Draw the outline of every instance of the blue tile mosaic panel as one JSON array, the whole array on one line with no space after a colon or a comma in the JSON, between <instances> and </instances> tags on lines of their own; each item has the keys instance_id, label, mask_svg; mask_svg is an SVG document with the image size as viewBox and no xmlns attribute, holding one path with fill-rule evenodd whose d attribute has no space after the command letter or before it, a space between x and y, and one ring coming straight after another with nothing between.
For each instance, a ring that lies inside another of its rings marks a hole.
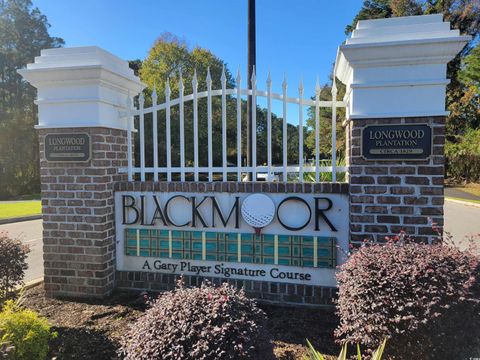
<instances>
[{"instance_id":1,"label":"blue tile mosaic panel","mask_svg":"<svg viewBox=\"0 0 480 360\"><path fill-rule=\"evenodd\" d=\"M201 231L160 230L140 229L125 229L125 256L143 256L192 260L204 260L264 264L273 264L310 267L332 268L336 267L336 238L330 237L299 236L264 234L260 235L245 233L229 233Z\"/></svg>"}]
</instances>

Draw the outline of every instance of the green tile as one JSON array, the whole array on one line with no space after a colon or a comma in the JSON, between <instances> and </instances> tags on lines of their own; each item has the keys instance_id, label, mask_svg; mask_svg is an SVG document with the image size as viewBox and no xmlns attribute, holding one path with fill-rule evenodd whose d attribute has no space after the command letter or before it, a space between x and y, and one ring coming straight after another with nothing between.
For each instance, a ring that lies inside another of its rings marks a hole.
<instances>
[{"instance_id":1,"label":"green tile","mask_svg":"<svg viewBox=\"0 0 480 360\"><path fill-rule=\"evenodd\" d=\"M281 244L290 244L291 241L290 236L286 235L279 235L278 238L278 243Z\"/></svg>"},{"instance_id":2,"label":"green tile","mask_svg":"<svg viewBox=\"0 0 480 360\"><path fill-rule=\"evenodd\" d=\"M206 232L205 234L205 238L208 240L217 240L217 233L211 232Z\"/></svg>"},{"instance_id":3,"label":"green tile","mask_svg":"<svg viewBox=\"0 0 480 360\"><path fill-rule=\"evenodd\" d=\"M160 230L160 236L163 237L167 237L167 239L169 235L169 231L167 230Z\"/></svg>"},{"instance_id":4,"label":"green tile","mask_svg":"<svg viewBox=\"0 0 480 360\"><path fill-rule=\"evenodd\" d=\"M279 256L290 256L291 254L291 248L286 246L279 246L278 248L278 252Z\"/></svg>"},{"instance_id":5,"label":"green tile","mask_svg":"<svg viewBox=\"0 0 480 360\"><path fill-rule=\"evenodd\" d=\"M318 250L317 248L317 256L320 257L331 257L332 254L330 249L319 248Z\"/></svg>"},{"instance_id":6,"label":"green tile","mask_svg":"<svg viewBox=\"0 0 480 360\"><path fill-rule=\"evenodd\" d=\"M248 244L242 244L241 247L241 252L242 254L246 254L250 255L253 254L253 246Z\"/></svg>"},{"instance_id":7,"label":"green tile","mask_svg":"<svg viewBox=\"0 0 480 360\"><path fill-rule=\"evenodd\" d=\"M192 232L192 239L198 240L202 240L202 232L197 231L193 231L195 232Z\"/></svg>"},{"instance_id":8,"label":"green tile","mask_svg":"<svg viewBox=\"0 0 480 360\"><path fill-rule=\"evenodd\" d=\"M209 252L213 251L217 251L217 243L215 242L207 241L206 244L206 251Z\"/></svg>"},{"instance_id":9,"label":"green tile","mask_svg":"<svg viewBox=\"0 0 480 360\"><path fill-rule=\"evenodd\" d=\"M246 234L242 233L241 235L241 239L242 243L245 242L252 242L253 240L253 234Z\"/></svg>"},{"instance_id":10,"label":"green tile","mask_svg":"<svg viewBox=\"0 0 480 360\"><path fill-rule=\"evenodd\" d=\"M166 240L162 240L161 242L160 240L160 249L165 250L163 249L168 250L169 248L169 243L168 239L166 242Z\"/></svg>"},{"instance_id":11,"label":"green tile","mask_svg":"<svg viewBox=\"0 0 480 360\"><path fill-rule=\"evenodd\" d=\"M275 239L275 236L274 235L266 234L264 235L263 236L263 241L265 242L269 242L273 243Z\"/></svg>"},{"instance_id":12,"label":"green tile","mask_svg":"<svg viewBox=\"0 0 480 360\"><path fill-rule=\"evenodd\" d=\"M308 267L313 267L313 261L311 260L303 260L303 266Z\"/></svg>"},{"instance_id":13,"label":"green tile","mask_svg":"<svg viewBox=\"0 0 480 360\"><path fill-rule=\"evenodd\" d=\"M302 245L304 244L306 245L313 246L313 237L309 236L306 236L302 237Z\"/></svg>"},{"instance_id":14,"label":"green tile","mask_svg":"<svg viewBox=\"0 0 480 360\"><path fill-rule=\"evenodd\" d=\"M302 256L305 257L309 257L313 258L313 248L310 248L302 247Z\"/></svg>"},{"instance_id":15,"label":"green tile","mask_svg":"<svg viewBox=\"0 0 480 360\"><path fill-rule=\"evenodd\" d=\"M182 240L183 238L183 231L173 230L172 233L172 238L178 239Z\"/></svg>"},{"instance_id":16,"label":"green tile","mask_svg":"<svg viewBox=\"0 0 480 360\"><path fill-rule=\"evenodd\" d=\"M237 253L238 251L238 247L236 243L234 244L228 244L227 247L227 252L232 253Z\"/></svg>"},{"instance_id":17,"label":"green tile","mask_svg":"<svg viewBox=\"0 0 480 360\"><path fill-rule=\"evenodd\" d=\"M274 252L274 247L273 245L269 246L265 245L263 247L263 254L268 255L274 255L275 251Z\"/></svg>"},{"instance_id":18,"label":"green tile","mask_svg":"<svg viewBox=\"0 0 480 360\"><path fill-rule=\"evenodd\" d=\"M279 265L306 266L313 266L313 236L300 236L278 235L278 261ZM274 246L275 234L263 234L259 236L251 233L241 233L241 261L247 263L273 264L275 248ZM206 256L208 260L226 261L237 262L237 256L238 246L237 233L226 233L207 231L205 235L206 243ZM172 240L172 257L176 259L189 259L202 260L202 231L195 231L171 230ZM151 256L168 257L169 251L169 231L162 229L140 229L140 256ZM317 237L317 258L319 267L334 267L336 252L334 247L337 239L333 237ZM125 229L125 255L130 256L137 256L137 229Z\"/></svg>"},{"instance_id":19,"label":"green tile","mask_svg":"<svg viewBox=\"0 0 480 360\"><path fill-rule=\"evenodd\" d=\"M182 241L174 240L176 241L172 241L172 250L178 250L183 249L183 243Z\"/></svg>"}]
</instances>

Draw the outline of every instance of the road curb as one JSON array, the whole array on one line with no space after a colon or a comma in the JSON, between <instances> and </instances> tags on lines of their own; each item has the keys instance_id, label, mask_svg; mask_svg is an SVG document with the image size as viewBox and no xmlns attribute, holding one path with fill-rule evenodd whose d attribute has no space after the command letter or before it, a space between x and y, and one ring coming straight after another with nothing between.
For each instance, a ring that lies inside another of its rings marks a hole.
<instances>
[{"instance_id":1,"label":"road curb","mask_svg":"<svg viewBox=\"0 0 480 360\"><path fill-rule=\"evenodd\" d=\"M40 213L39 215L35 215L22 217L10 218L4 219L0 219L0 225L13 223L27 221L41 219L42 217L42 215Z\"/></svg>"},{"instance_id":2,"label":"road curb","mask_svg":"<svg viewBox=\"0 0 480 360\"><path fill-rule=\"evenodd\" d=\"M16 289L19 290L24 289L22 290L27 290L40 284L44 282L44 277L42 277L32 280L29 281L22 285L17 286Z\"/></svg>"},{"instance_id":3,"label":"road curb","mask_svg":"<svg viewBox=\"0 0 480 360\"><path fill-rule=\"evenodd\" d=\"M473 207L480 208L480 204L475 203L467 201L460 200L447 197L445 197L445 200L451 202Z\"/></svg>"}]
</instances>

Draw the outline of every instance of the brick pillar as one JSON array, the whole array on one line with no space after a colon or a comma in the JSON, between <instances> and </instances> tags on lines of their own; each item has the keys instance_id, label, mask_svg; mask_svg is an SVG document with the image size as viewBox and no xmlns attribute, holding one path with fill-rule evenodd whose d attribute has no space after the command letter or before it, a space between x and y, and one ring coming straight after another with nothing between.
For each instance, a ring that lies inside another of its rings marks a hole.
<instances>
[{"instance_id":1,"label":"brick pillar","mask_svg":"<svg viewBox=\"0 0 480 360\"><path fill-rule=\"evenodd\" d=\"M470 36L460 36L458 30L450 30L450 23L442 21L442 15L431 15L359 21L351 36L339 49L334 75L346 85L345 101L347 117L346 124L348 180L350 184L350 238L353 243L365 240L383 241L385 237L397 234L402 230L422 241L428 241L434 238L430 219L439 225L443 226L443 202L445 119L448 114L445 110L446 68L447 64L470 40ZM416 124L425 124L431 127L431 142L426 143L420 152L405 156L406 161L398 154L404 154L405 149L396 149L397 156L391 154L396 145L379 145L370 134L363 149L361 133L372 134L364 127L381 125L381 129L407 129ZM372 152L368 141L384 148ZM431 156L426 154L431 144Z\"/></svg>"},{"instance_id":2,"label":"brick pillar","mask_svg":"<svg viewBox=\"0 0 480 360\"><path fill-rule=\"evenodd\" d=\"M437 117L394 118L382 119L362 119L349 121L346 125L348 143L346 160L349 171L348 178L350 185L350 226L351 242L361 242L366 239L377 241L384 241L386 236L391 236L397 234L402 230L413 236L419 241L427 242L437 235L432 229L432 222L443 227L443 213L444 195L443 190L444 166L445 117ZM432 127L433 143L432 154L429 160L419 161L377 161L365 160L361 155L361 132L363 127L367 125L382 125L415 124L427 124Z\"/></svg>"},{"instance_id":3,"label":"brick pillar","mask_svg":"<svg viewBox=\"0 0 480 360\"><path fill-rule=\"evenodd\" d=\"M128 94L135 96L143 87L126 62L97 47L80 47L42 50L40 57L19 72L38 90L39 122L37 127L40 143L40 163L42 198L45 287L48 296L87 297L105 297L112 291L115 281L115 247L116 243L114 205L114 183L127 181L127 174L120 169L127 167L127 128L126 105ZM62 137L87 139L85 145L65 148L63 143L55 146ZM83 155L78 157L77 150Z\"/></svg>"},{"instance_id":4,"label":"brick pillar","mask_svg":"<svg viewBox=\"0 0 480 360\"><path fill-rule=\"evenodd\" d=\"M60 129L39 129L43 226L44 275L45 289L48 295L81 296L101 297L109 294L114 285L115 263L114 183L128 180L125 173L119 173L119 169L127 167L127 131L108 128L93 128ZM91 160L86 163L78 162L49 163L45 157L45 135L50 134L76 134L74 133L90 134L92 150Z\"/></svg>"}]
</instances>

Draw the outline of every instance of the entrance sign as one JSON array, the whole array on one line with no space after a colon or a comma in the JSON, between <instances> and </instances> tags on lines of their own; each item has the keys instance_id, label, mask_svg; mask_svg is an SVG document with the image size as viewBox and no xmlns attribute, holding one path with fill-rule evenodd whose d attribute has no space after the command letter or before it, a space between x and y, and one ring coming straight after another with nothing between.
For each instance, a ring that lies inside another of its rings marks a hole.
<instances>
[{"instance_id":1,"label":"entrance sign","mask_svg":"<svg viewBox=\"0 0 480 360\"><path fill-rule=\"evenodd\" d=\"M348 252L348 197L341 194L323 194L305 193L291 194L273 193L269 194L241 193L142 192L120 191L115 194L117 246L117 269L127 271L142 271L239 279L263 281L273 281L314 285L335 286L335 266L343 261L342 254ZM257 205L263 209L268 202L268 221L262 223L262 234L258 233L256 223L252 225L251 215L256 209L252 208L250 212L244 212L245 205L250 206L251 200L261 196L264 202ZM344 250L337 252L337 246Z\"/></svg>"},{"instance_id":2,"label":"entrance sign","mask_svg":"<svg viewBox=\"0 0 480 360\"><path fill-rule=\"evenodd\" d=\"M404 124L400 125L383 125L367 126L363 128L362 135L362 154L365 159L370 160L426 160L431 156L432 150L432 130L430 126L425 124Z\"/></svg>"},{"instance_id":3,"label":"entrance sign","mask_svg":"<svg viewBox=\"0 0 480 360\"><path fill-rule=\"evenodd\" d=\"M89 134L79 133L73 133L71 134L47 134L45 137L45 156L47 161L54 162L85 162L90 160L91 154L91 143Z\"/></svg>"}]
</instances>

